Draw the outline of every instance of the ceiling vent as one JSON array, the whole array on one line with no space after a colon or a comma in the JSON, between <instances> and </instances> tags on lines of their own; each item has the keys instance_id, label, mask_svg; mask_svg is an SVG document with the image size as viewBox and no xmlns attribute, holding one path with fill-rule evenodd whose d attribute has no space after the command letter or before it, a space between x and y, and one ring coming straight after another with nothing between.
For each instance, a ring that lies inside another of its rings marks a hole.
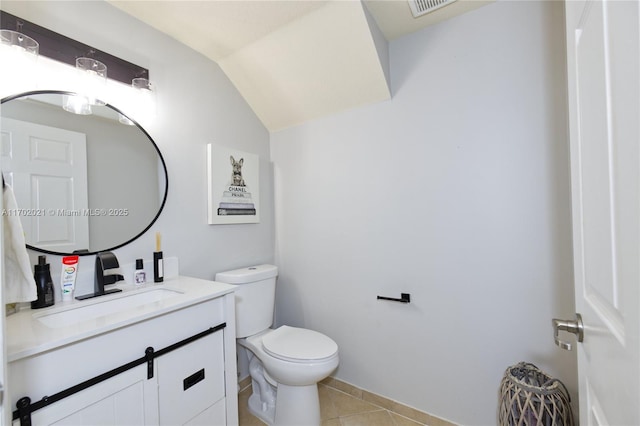
<instances>
[{"instance_id":1,"label":"ceiling vent","mask_svg":"<svg viewBox=\"0 0 640 426\"><path fill-rule=\"evenodd\" d=\"M452 3L457 0L408 0L414 18L415 18L434 11L442 7Z\"/></svg>"}]
</instances>

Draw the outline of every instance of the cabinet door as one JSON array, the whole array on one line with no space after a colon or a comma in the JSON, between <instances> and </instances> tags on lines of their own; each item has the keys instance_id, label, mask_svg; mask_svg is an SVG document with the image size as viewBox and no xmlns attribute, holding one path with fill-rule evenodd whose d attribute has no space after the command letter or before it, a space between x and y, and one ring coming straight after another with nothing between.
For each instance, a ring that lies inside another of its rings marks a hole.
<instances>
[{"instance_id":1,"label":"cabinet door","mask_svg":"<svg viewBox=\"0 0 640 426\"><path fill-rule=\"evenodd\" d=\"M183 425L195 419L212 405L224 398L225 394L224 356L223 331L218 331L193 342L181 348L156 358L158 382L160 419L160 425ZM212 424L224 424L224 411L219 419L211 419Z\"/></svg>"},{"instance_id":2,"label":"cabinet door","mask_svg":"<svg viewBox=\"0 0 640 426\"><path fill-rule=\"evenodd\" d=\"M223 398L213 405L187 422L184 426L227 426L226 417L226 398Z\"/></svg>"},{"instance_id":3,"label":"cabinet door","mask_svg":"<svg viewBox=\"0 0 640 426\"><path fill-rule=\"evenodd\" d=\"M157 383L155 379L147 380L147 370L144 364L109 379L37 411L32 414L32 425L57 425L61 426L74 425L152 425L158 423L157 415L158 411L156 393ZM18 425L20 421L15 421L13 425Z\"/></svg>"}]
</instances>

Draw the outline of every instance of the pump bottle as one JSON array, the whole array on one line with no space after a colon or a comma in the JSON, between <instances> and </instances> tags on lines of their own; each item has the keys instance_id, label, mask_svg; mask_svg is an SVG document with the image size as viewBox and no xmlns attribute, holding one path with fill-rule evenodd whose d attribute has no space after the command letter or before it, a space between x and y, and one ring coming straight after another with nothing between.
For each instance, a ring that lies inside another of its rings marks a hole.
<instances>
[{"instance_id":1,"label":"pump bottle","mask_svg":"<svg viewBox=\"0 0 640 426\"><path fill-rule=\"evenodd\" d=\"M34 266L34 277L37 289L37 299L31 302L31 308L36 309L51 306L54 304L54 287L50 272L50 265L46 261L46 256L42 255L38 257L38 264Z\"/></svg>"}]
</instances>

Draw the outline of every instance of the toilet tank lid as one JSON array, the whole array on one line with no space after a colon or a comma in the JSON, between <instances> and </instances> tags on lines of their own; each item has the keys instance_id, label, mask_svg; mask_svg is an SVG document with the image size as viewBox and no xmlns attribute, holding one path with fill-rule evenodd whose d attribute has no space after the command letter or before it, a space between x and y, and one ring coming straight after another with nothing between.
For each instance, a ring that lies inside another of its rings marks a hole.
<instances>
[{"instance_id":1,"label":"toilet tank lid","mask_svg":"<svg viewBox=\"0 0 640 426\"><path fill-rule=\"evenodd\" d=\"M277 266L266 264L253 266L217 273L215 276L215 281L231 284L245 284L266 279L272 278L277 276Z\"/></svg>"}]
</instances>

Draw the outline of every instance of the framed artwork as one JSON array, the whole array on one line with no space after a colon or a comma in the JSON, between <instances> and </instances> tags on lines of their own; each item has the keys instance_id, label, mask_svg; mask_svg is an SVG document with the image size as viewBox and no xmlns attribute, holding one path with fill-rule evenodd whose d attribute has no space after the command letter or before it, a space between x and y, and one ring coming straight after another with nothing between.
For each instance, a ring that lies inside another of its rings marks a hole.
<instances>
[{"instance_id":1,"label":"framed artwork","mask_svg":"<svg viewBox=\"0 0 640 426\"><path fill-rule=\"evenodd\" d=\"M217 224L259 223L260 219L259 188L259 155L245 152L213 144L208 144L207 149L208 177L208 224Z\"/></svg>"}]
</instances>

